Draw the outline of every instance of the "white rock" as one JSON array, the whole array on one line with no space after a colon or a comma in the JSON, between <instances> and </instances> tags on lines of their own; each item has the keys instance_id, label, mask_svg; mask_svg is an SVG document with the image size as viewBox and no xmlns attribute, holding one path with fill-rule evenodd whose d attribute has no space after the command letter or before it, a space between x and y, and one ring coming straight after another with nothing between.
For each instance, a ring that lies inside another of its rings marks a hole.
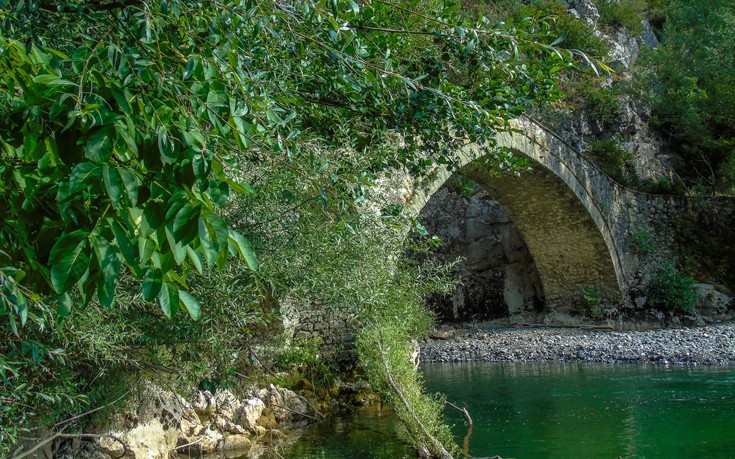
<instances>
[{"instance_id":1,"label":"white rock","mask_svg":"<svg viewBox=\"0 0 735 459\"><path fill-rule=\"evenodd\" d=\"M252 398L245 403L241 412L241 417L244 426L255 433L257 424L266 406L264 402L259 398Z\"/></svg>"}]
</instances>

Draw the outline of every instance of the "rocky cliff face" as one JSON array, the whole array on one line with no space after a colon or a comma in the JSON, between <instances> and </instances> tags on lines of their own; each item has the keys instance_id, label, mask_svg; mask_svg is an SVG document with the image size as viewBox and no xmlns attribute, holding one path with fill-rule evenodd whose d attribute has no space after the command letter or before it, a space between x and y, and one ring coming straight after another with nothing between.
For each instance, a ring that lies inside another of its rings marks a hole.
<instances>
[{"instance_id":1,"label":"rocky cliff face","mask_svg":"<svg viewBox=\"0 0 735 459\"><path fill-rule=\"evenodd\" d=\"M600 25L600 15L594 3L589 0L568 0L569 13L591 25L595 35L603 40L608 46L609 54L606 64L612 68L615 73L605 74L595 84L600 93L611 99L611 104L604 107L592 107L583 99L589 94L578 94L582 109L563 107L552 111L544 110L534 112L534 116L551 128L566 141L583 151L595 140L614 140L621 148L630 153L632 158L627 166L642 180L657 180L671 178L673 159L660 153L661 138L649 129L650 107L641 95L626 88L642 83L636 79L646 70L638 65L641 54L658 46L658 41L649 24L644 20L641 34L633 36L627 29L608 30Z\"/></svg>"}]
</instances>

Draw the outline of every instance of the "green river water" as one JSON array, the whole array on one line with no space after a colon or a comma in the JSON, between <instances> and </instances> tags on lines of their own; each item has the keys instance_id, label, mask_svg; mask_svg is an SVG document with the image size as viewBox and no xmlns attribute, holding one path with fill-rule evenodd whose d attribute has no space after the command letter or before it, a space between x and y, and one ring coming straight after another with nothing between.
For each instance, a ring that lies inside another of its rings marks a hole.
<instances>
[{"instance_id":1,"label":"green river water","mask_svg":"<svg viewBox=\"0 0 735 459\"><path fill-rule=\"evenodd\" d=\"M433 392L442 392L458 406L466 403L475 425L469 444L471 454L475 456L499 455L506 458L735 458L735 367L677 367L575 363L516 364L484 363L463 363L459 364L427 364L422 367L427 387ZM330 421L311 427L289 451L280 451L278 456L290 459L314 458L345 459L390 459L415 457L411 448L400 438L397 420L390 413L373 407L350 416L335 417ZM467 429L462 414L450 409L447 414L460 446Z\"/></svg>"}]
</instances>

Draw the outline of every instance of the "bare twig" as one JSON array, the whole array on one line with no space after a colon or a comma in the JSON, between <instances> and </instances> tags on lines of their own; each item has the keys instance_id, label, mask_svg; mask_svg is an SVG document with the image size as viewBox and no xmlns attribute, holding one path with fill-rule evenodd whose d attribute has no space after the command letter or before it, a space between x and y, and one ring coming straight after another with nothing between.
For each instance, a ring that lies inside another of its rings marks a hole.
<instances>
[{"instance_id":1,"label":"bare twig","mask_svg":"<svg viewBox=\"0 0 735 459\"><path fill-rule=\"evenodd\" d=\"M128 395L132 389L113 401L107 404L80 414L67 419L56 424L51 428L54 429L60 427L58 431L51 435L39 441L34 447L22 453L22 446L16 450L11 457L11 459L21 459L30 455L39 449L50 443L58 438L67 438L89 436L95 436L95 434L63 434L64 430L70 426L73 421L108 407L116 403ZM125 445L120 439L111 435L100 435L104 437L109 437ZM128 447L124 446L126 453Z\"/></svg>"},{"instance_id":2,"label":"bare twig","mask_svg":"<svg viewBox=\"0 0 735 459\"><path fill-rule=\"evenodd\" d=\"M41 448L58 438L62 435L63 431L68 425L62 427L60 431L40 441L33 447L27 451L23 452L23 448L22 444L18 449L15 450L10 459L21 459L25 457L29 456Z\"/></svg>"},{"instance_id":3,"label":"bare twig","mask_svg":"<svg viewBox=\"0 0 735 459\"><path fill-rule=\"evenodd\" d=\"M276 404L273 404L273 406L278 408L283 409L291 413L298 415L317 421L317 418L308 414L301 412L299 412L284 406Z\"/></svg>"},{"instance_id":4,"label":"bare twig","mask_svg":"<svg viewBox=\"0 0 735 459\"><path fill-rule=\"evenodd\" d=\"M104 405L80 414L67 419L56 424L51 428L55 428L64 425L65 427L69 425L73 421L106 408L115 404L127 396L132 390L131 388L122 395L116 399Z\"/></svg>"},{"instance_id":5,"label":"bare twig","mask_svg":"<svg viewBox=\"0 0 735 459\"><path fill-rule=\"evenodd\" d=\"M473 421L466 407L460 408L456 405L448 401L445 401L446 404L458 411L462 413L467 421L469 426L473 426Z\"/></svg>"},{"instance_id":6,"label":"bare twig","mask_svg":"<svg viewBox=\"0 0 735 459\"><path fill-rule=\"evenodd\" d=\"M313 405L308 399L303 396L296 394L296 396L305 402L322 420L326 417L318 410Z\"/></svg>"},{"instance_id":7,"label":"bare twig","mask_svg":"<svg viewBox=\"0 0 735 459\"><path fill-rule=\"evenodd\" d=\"M192 442L182 445L176 447L174 451L179 451L184 452L183 448L189 447L194 445L200 442L205 438L206 438L206 435L202 435L196 440Z\"/></svg>"}]
</instances>

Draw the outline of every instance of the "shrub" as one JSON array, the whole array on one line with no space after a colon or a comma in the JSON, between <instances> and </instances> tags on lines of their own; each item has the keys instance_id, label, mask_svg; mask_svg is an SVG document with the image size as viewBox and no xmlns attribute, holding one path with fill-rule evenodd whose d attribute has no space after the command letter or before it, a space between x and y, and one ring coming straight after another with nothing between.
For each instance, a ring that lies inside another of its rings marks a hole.
<instances>
[{"instance_id":1,"label":"shrub","mask_svg":"<svg viewBox=\"0 0 735 459\"><path fill-rule=\"evenodd\" d=\"M613 29L625 28L629 30L632 35L638 35L644 31L642 23L643 17L643 13L646 9L647 5L645 0L597 0L596 3L600 16L600 21L603 25Z\"/></svg>"},{"instance_id":2,"label":"shrub","mask_svg":"<svg viewBox=\"0 0 735 459\"><path fill-rule=\"evenodd\" d=\"M586 156L597 164L603 172L619 183L627 184L626 167L633 156L630 152L622 148L613 140L597 140L590 142L589 147L585 152Z\"/></svg>"},{"instance_id":3,"label":"shrub","mask_svg":"<svg viewBox=\"0 0 735 459\"><path fill-rule=\"evenodd\" d=\"M651 194L668 195L681 195L685 194L687 190L682 181L665 177L657 179L650 179L642 181L637 184L636 188L641 191Z\"/></svg>"},{"instance_id":4,"label":"shrub","mask_svg":"<svg viewBox=\"0 0 735 459\"><path fill-rule=\"evenodd\" d=\"M630 244L635 252L639 254L649 254L655 252L657 249L657 245L654 240L654 235L648 231L641 229L633 233L628 239L629 244Z\"/></svg>"},{"instance_id":5,"label":"shrub","mask_svg":"<svg viewBox=\"0 0 735 459\"><path fill-rule=\"evenodd\" d=\"M604 40L594 34L594 28L586 22L579 20L570 13L566 3L556 0L537 0L526 3L513 0L497 0L492 2L472 0L463 0L461 4L463 10L472 15L483 14L492 21L506 21L510 20L519 21L529 17L537 18L552 16L556 18L552 27L553 39L565 35L565 39L558 44L562 47L579 50L595 58L602 59L607 55L608 47Z\"/></svg>"},{"instance_id":6,"label":"shrub","mask_svg":"<svg viewBox=\"0 0 735 459\"><path fill-rule=\"evenodd\" d=\"M586 81L580 85L577 91L577 96L584 101L584 107L589 118L599 123L603 129L610 128L618 119L620 104L617 95L613 89L597 86L594 81Z\"/></svg>"},{"instance_id":7,"label":"shrub","mask_svg":"<svg viewBox=\"0 0 735 459\"><path fill-rule=\"evenodd\" d=\"M564 35L566 37L559 43L563 48L576 49L582 51L592 57L600 59L604 59L607 55L608 51L608 46L605 41L594 33L594 27L585 21L579 19L569 12L568 7L564 4L553 0L551 1L538 1L521 10L520 16L527 17L533 16L554 15L556 19L553 29L555 35L560 36Z\"/></svg>"},{"instance_id":8,"label":"shrub","mask_svg":"<svg viewBox=\"0 0 735 459\"><path fill-rule=\"evenodd\" d=\"M595 287L583 287L583 295L588 309L590 314L594 318L601 318L603 314L603 310L601 306L602 296L599 288Z\"/></svg>"},{"instance_id":9,"label":"shrub","mask_svg":"<svg viewBox=\"0 0 735 459\"><path fill-rule=\"evenodd\" d=\"M676 171L690 189L708 194L717 193L732 193L735 180L735 168L732 164L735 153L735 96L734 86L735 62L732 51L735 46L735 4L730 0L702 0L695 2L661 1L666 20L660 33L661 44L653 54L652 62L655 72L651 73L649 85L653 90L652 124L662 136L664 152L678 157Z\"/></svg>"},{"instance_id":10,"label":"shrub","mask_svg":"<svg viewBox=\"0 0 735 459\"><path fill-rule=\"evenodd\" d=\"M671 264L667 264L658 271L652 280L649 289L649 303L657 309L665 311L680 312L686 312L691 311L697 299L694 283L692 278L682 274Z\"/></svg>"}]
</instances>

